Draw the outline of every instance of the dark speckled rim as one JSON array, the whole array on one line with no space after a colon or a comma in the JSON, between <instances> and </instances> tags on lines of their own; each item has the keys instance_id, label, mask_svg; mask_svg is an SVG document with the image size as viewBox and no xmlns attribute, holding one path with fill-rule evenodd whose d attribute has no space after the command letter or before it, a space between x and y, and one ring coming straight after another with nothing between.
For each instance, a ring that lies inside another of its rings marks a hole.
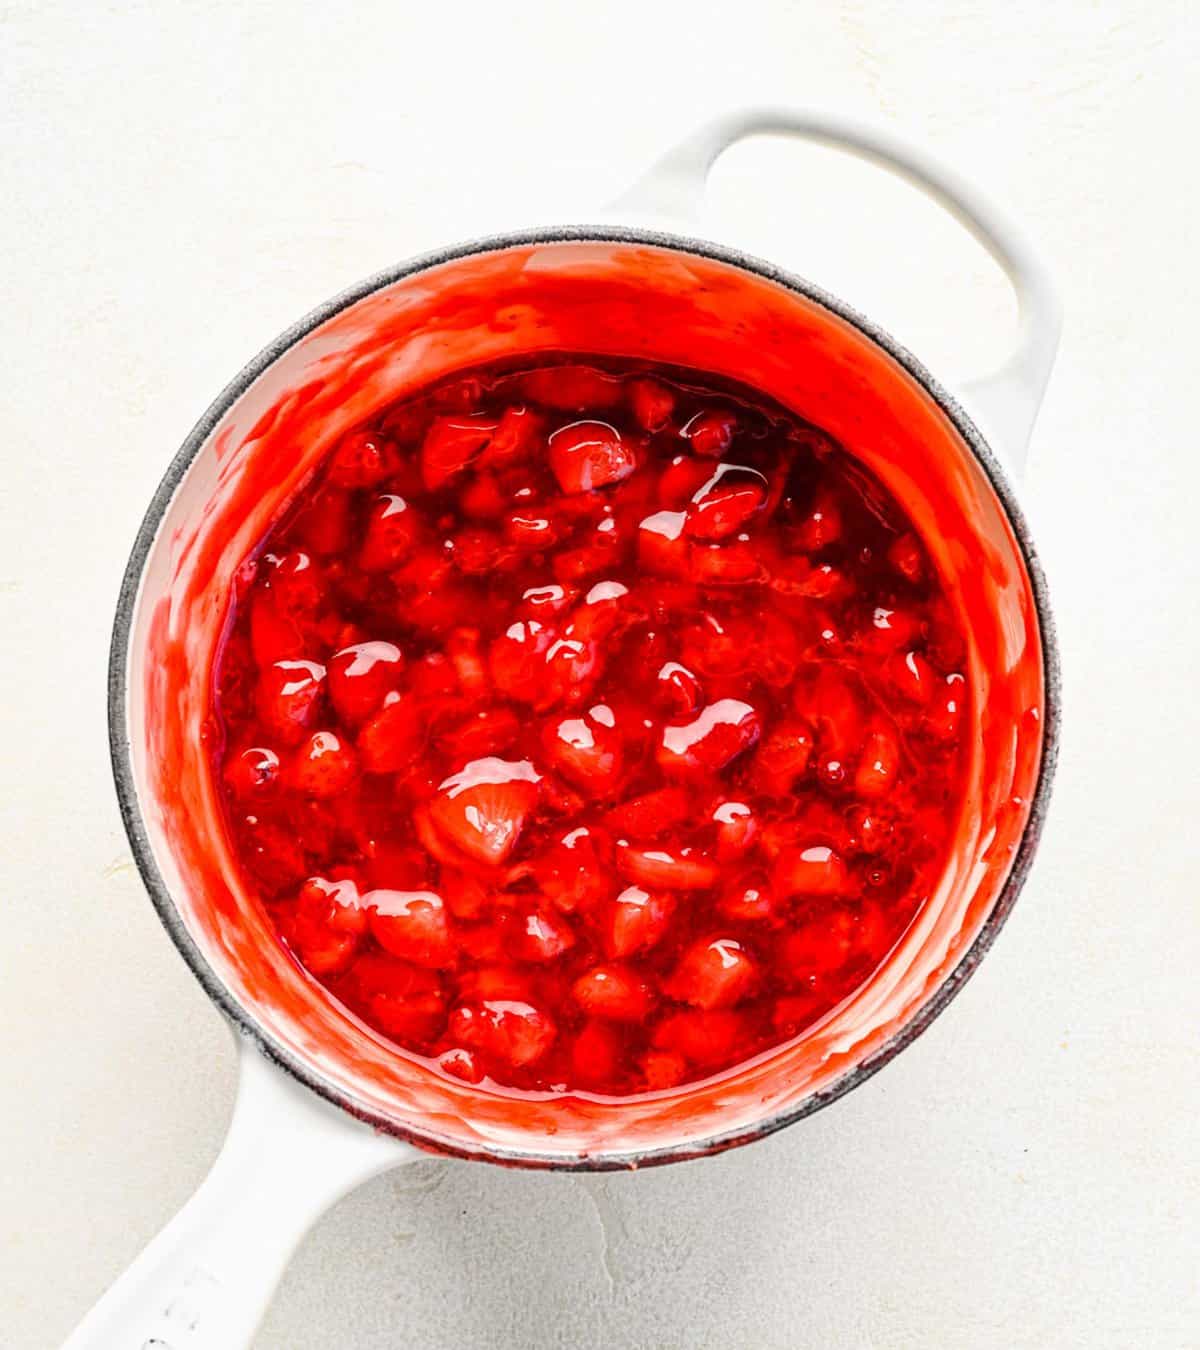
<instances>
[{"instance_id":1,"label":"dark speckled rim","mask_svg":"<svg viewBox=\"0 0 1200 1350\"><path fill-rule=\"evenodd\" d=\"M826 1106L868 1079L930 1026L975 971L1011 912L1032 865L1047 809L1059 743L1061 691L1057 644L1045 580L1030 533L1005 473L970 418L922 364L883 330L825 291L765 261L707 241L646 230L608 226L567 226L533 229L466 242L421 255L367 279L312 311L261 351L218 395L174 456L143 518L124 575L115 614L108 677L110 754L121 813L135 860L162 923L209 997L266 1056L319 1095L376 1128L433 1151L510 1165L569 1171L599 1171L637 1168L696 1158L767 1136ZM128 654L133 618L145 563L168 506L191 464L227 410L282 354L331 317L396 280L462 257L525 245L569 241L620 242L657 246L717 260L772 281L826 308L884 349L938 403L978 460L1007 513L1031 580L1043 649L1045 700L1042 756L1030 813L1008 880L976 939L949 976L909 1022L874 1053L828 1088L745 1129L649 1151L566 1156L484 1147L469 1149L367 1112L327 1083L307 1062L269 1035L217 977L188 931L155 863L135 786L127 721Z\"/></svg>"}]
</instances>

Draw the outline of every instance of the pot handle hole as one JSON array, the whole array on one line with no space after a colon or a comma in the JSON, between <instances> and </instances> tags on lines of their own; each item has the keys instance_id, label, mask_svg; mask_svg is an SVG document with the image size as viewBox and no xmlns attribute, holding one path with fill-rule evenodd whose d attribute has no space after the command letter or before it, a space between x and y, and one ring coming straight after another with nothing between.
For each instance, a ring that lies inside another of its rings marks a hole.
<instances>
[{"instance_id":1,"label":"pot handle hole","mask_svg":"<svg viewBox=\"0 0 1200 1350\"><path fill-rule=\"evenodd\" d=\"M265 1059L254 1044L241 1038L239 1088L229 1131L216 1162L194 1195L94 1306L65 1343L62 1350L248 1350L289 1258L312 1223L334 1202L363 1181L394 1166L430 1157L406 1143L375 1133L315 1096Z\"/></svg>"},{"instance_id":2,"label":"pot handle hole","mask_svg":"<svg viewBox=\"0 0 1200 1350\"><path fill-rule=\"evenodd\" d=\"M1060 306L1049 273L1028 239L1004 211L960 175L921 149L884 129L821 109L754 108L730 112L703 125L665 154L609 207L609 214L621 218L697 221L701 215L708 173L719 156L736 142L758 135L787 135L845 150L909 181L937 202L975 237L1006 273L1018 300L1018 329L1012 353L993 373L962 385L962 402L1015 472L1023 471L1030 436L1057 351L1061 326Z\"/></svg>"}]
</instances>

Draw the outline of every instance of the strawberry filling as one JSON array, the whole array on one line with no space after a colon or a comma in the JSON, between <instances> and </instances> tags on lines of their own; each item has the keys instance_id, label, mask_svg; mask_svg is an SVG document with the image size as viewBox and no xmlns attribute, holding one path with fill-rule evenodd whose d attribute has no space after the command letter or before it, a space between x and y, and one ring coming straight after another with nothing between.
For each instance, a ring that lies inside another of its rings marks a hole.
<instances>
[{"instance_id":1,"label":"strawberry filling","mask_svg":"<svg viewBox=\"0 0 1200 1350\"><path fill-rule=\"evenodd\" d=\"M215 777L238 861L290 954L359 1018L435 1071L470 1084L533 1092L666 1093L804 1033L873 976L937 883L961 791L968 646L924 545L899 504L845 451L783 407L699 373L573 359L515 371L476 370L396 403L341 439L297 502L236 572L229 632L214 673Z\"/></svg>"}]
</instances>

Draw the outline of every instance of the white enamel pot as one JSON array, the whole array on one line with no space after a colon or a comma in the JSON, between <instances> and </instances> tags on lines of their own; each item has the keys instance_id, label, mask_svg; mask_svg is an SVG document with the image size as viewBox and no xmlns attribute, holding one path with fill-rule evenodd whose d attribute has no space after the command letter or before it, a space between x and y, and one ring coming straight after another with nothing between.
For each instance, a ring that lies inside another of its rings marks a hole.
<instances>
[{"instance_id":1,"label":"white enamel pot","mask_svg":"<svg viewBox=\"0 0 1200 1350\"><path fill-rule=\"evenodd\" d=\"M1058 341L1059 315L1047 274L1018 231L962 179L888 134L820 113L768 110L737 113L706 125L659 162L598 226L542 228L447 248L368 280L303 319L256 358L214 402L173 461L141 525L119 602L110 669L110 724L115 780L135 858L166 928L206 990L232 1023L242 1067L237 1103L226 1144L203 1186L85 1318L67 1343L71 1350L232 1350L249 1344L287 1259L309 1226L335 1200L370 1176L434 1153L560 1170L637 1167L698 1156L759 1137L805 1116L870 1076L926 1027L976 967L1016 899L1036 846L1053 768L1058 722L1057 659L1043 580L1007 471L1019 470ZM336 438L383 403L456 368L537 350L574 350L658 359L740 377L833 432L899 495L924 534L953 602L971 617L969 682L976 733L969 789L944 881L881 971L807 1036L706 1083L621 1101L573 1097L517 1102L452 1080L393 1048L334 1002L284 955L231 862L202 740L209 678L232 571ZM918 184L967 226L1006 269L1020 301L1020 332L1002 370L952 396L895 341L831 296L769 264L691 236L709 166L735 140L761 133L786 133L844 148Z\"/></svg>"}]
</instances>

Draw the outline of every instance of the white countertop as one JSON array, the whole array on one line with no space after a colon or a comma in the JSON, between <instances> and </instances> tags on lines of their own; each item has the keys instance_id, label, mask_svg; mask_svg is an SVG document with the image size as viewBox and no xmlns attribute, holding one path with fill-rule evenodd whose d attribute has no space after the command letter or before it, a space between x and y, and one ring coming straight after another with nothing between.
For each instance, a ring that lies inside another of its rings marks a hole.
<instances>
[{"instance_id":1,"label":"white countertop","mask_svg":"<svg viewBox=\"0 0 1200 1350\"><path fill-rule=\"evenodd\" d=\"M1199 1344L1197 1117L1200 603L1197 282L1196 67L1200 32L1189 3L817 3L522 5L363 5L335 20L318 7L263 0L255 5L4 5L2 412L0 870L0 1342L9 1350L53 1347L199 1181L218 1149L235 1087L229 1034L161 930L134 869L111 792L104 726L105 649L120 573L140 515L169 457L214 393L269 338L330 293L414 251L505 225L589 216L655 154L712 109L749 101L829 103L912 132L973 175L1029 225L1060 278L1068 322L1028 473L1028 502L1057 607L1066 689L1065 739L1050 824L1027 892L981 971L941 1021L884 1072L831 1109L765 1142L710 1161L636 1175L574 1179L431 1161L367 1185L320 1222L295 1259L256 1343L257 1350L383 1350L387 1347L798 1347L1185 1347ZM951 383L1003 351L1009 308L1001 281L955 226L904 188L826 153L764 141L735 150L716 171L712 232L790 266L873 314Z\"/></svg>"}]
</instances>

